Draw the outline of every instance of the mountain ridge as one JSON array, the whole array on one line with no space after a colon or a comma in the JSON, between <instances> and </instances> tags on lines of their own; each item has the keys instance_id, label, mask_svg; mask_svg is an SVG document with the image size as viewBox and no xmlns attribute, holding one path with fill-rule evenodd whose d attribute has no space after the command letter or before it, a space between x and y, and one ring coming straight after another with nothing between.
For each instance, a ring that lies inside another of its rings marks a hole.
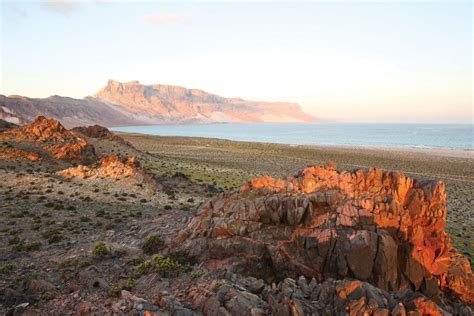
<instances>
[{"instance_id":1,"label":"mountain ridge","mask_svg":"<svg viewBox=\"0 0 474 316\"><path fill-rule=\"evenodd\" d=\"M45 98L31 98L17 95L9 96L0 95L0 119L17 124L25 124L33 121L36 116L43 115L60 120L68 127L99 124L106 127L117 126L165 124L209 123L226 123L237 122L241 123L292 122L315 122L316 118L303 112L297 103L280 102L251 101L236 97L227 98L198 89L188 89L184 87L160 84L142 85L138 81L124 82L108 80L107 84L92 95L81 99L55 95Z\"/></svg>"}]
</instances>

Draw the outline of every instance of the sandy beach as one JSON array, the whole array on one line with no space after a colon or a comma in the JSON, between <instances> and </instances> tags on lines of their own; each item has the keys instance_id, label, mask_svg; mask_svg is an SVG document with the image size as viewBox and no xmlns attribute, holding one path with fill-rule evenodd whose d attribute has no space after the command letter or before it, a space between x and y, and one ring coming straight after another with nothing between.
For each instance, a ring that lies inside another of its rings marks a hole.
<instances>
[{"instance_id":1,"label":"sandy beach","mask_svg":"<svg viewBox=\"0 0 474 316\"><path fill-rule=\"evenodd\" d=\"M474 178L474 159L472 151L440 149L355 147L335 146L298 146L275 144L240 142L216 139L188 137L165 137L136 134L120 133L121 136L141 150L149 152L158 158L161 163L156 169L166 170L170 173L180 171L199 181L210 182L227 189L236 188L243 181L257 176L268 175L283 177L296 172L308 165L323 164L330 159L341 169L346 169L376 167L391 170L398 170L413 176L444 181L446 185L448 216L447 229L453 239L454 244L472 259L474 255L474 202L473 198Z\"/></svg>"}]
</instances>

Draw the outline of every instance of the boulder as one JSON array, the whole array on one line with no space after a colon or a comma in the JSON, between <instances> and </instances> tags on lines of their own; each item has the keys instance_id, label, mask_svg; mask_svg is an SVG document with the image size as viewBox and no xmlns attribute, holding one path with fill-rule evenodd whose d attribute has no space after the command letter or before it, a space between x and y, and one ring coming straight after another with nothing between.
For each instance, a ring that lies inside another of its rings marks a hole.
<instances>
[{"instance_id":1,"label":"boulder","mask_svg":"<svg viewBox=\"0 0 474 316\"><path fill-rule=\"evenodd\" d=\"M467 303L473 303L473 274L467 261L452 246L444 229L446 222L446 196L443 182L410 178L398 172L391 172L372 168L368 170L337 171L334 165L308 167L295 176L282 179L267 177L252 180L243 184L239 191L222 193L199 210L197 216L180 235L176 246L200 263L210 268L231 270L238 273L262 278L269 282L302 276L322 281L328 278L344 279L349 278L365 281L386 291L398 291L412 288L438 300L439 295L454 294L455 298ZM362 310L371 304L368 300L360 298L351 302L353 310ZM300 303L293 305L282 302L289 310L304 310Z\"/></svg>"}]
</instances>

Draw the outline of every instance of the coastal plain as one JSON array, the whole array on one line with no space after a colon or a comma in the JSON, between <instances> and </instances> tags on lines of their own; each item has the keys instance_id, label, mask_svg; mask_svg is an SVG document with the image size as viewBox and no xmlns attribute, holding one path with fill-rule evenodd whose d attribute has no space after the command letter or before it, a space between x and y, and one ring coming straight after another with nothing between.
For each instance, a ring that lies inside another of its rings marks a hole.
<instances>
[{"instance_id":1,"label":"coastal plain","mask_svg":"<svg viewBox=\"0 0 474 316\"><path fill-rule=\"evenodd\" d=\"M329 161L334 162L340 170L375 167L395 171L400 171L410 176L435 180L442 180L446 184L447 200L447 230L457 248L473 262L474 254L474 153L470 151L441 149L395 148L324 146L300 146L266 143L242 142L210 138L155 136L133 133L117 133L137 148L158 159L155 163L150 162L150 168L171 174L179 171L200 182L208 182L224 189L237 189L243 181L262 176L286 177L309 165L319 165Z\"/></svg>"}]
</instances>

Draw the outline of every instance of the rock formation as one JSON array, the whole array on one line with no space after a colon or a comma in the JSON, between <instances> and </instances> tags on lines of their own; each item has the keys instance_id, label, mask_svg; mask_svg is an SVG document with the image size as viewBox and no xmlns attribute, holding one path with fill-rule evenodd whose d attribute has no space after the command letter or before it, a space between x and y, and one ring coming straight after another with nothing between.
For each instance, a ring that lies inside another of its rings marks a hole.
<instances>
[{"instance_id":1,"label":"rock formation","mask_svg":"<svg viewBox=\"0 0 474 316\"><path fill-rule=\"evenodd\" d=\"M390 293L374 286L370 283L351 279L336 280L332 278L319 282L314 278L308 280L303 277L296 279L286 278L274 286L269 286L258 280L250 277L244 278L235 274L223 281L215 294L208 288L207 293L207 299L201 302L205 290L202 286L198 289L192 288L188 291L187 301L196 302L196 306L200 306L205 315L329 315L434 315L439 316L446 315L446 311L422 294L409 290L398 293ZM457 313L468 316L470 312L469 306L458 307ZM216 282L208 284L210 288L215 287Z\"/></svg>"},{"instance_id":2,"label":"rock formation","mask_svg":"<svg viewBox=\"0 0 474 316\"><path fill-rule=\"evenodd\" d=\"M69 128L79 126L98 124L109 126L138 125L147 123L123 111L114 105L89 97L82 99L77 99L57 96L53 96L46 98L29 98L21 96L6 96L0 95L0 119L13 123L22 125L31 123L37 116L41 115L59 120L65 126Z\"/></svg>"},{"instance_id":3,"label":"rock formation","mask_svg":"<svg viewBox=\"0 0 474 316\"><path fill-rule=\"evenodd\" d=\"M266 102L248 101L238 98L225 98L199 90L167 85L142 85L136 81L125 83L109 80L106 86L99 91L92 97L78 99L56 96L40 99L29 98L20 96L6 96L0 95L0 119L17 124L27 124L33 121L36 116L43 115L59 120L68 128L87 125L118 126L171 123L247 122L303 122L316 121L314 117L303 112L298 104L285 102Z\"/></svg>"},{"instance_id":4,"label":"rock formation","mask_svg":"<svg viewBox=\"0 0 474 316\"><path fill-rule=\"evenodd\" d=\"M84 161L90 161L95 159L95 154L94 147L81 138L76 136L70 131L65 128L61 123L53 119L47 119L43 116L39 116L30 124L7 130L0 134L0 139L15 142L27 142L40 145L43 150L52 154L57 159L66 159Z\"/></svg>"},{"instance_id":5,"label":"rock formation","mask_svg":"<svg viewBox=\"0 0 474 316\"><path fill-rule=\"evenodd\" d=\"M182 87L165 85L143 85L136 81L124 83L110 80L107 85L93 96L115 104L132 113L151 118L159 118L164 121L245 122L304 122L315 121L315 118L303 112L298 104L279 102L262 102L248 101L237 98L226 98L195 89L187 89Z\"/></svg>"},{"instance_id":6,"label":"rock formation","mask_svg":"<svg viewBox=\"0 0 474 316\"><path fill-rule=\"evenodd\" d=\"M140 184L146 186L145 188L153 192L161 188L161 186L155 178L153 174L141 167L136 159L132 157L128 158L123 158L116 155L110 155L101 158L91 166L80 165L76 167L72 167L58 172L57 174L64 177L77 177L85 179L101 179L106 178L118 180L119 179L124 181L121 183L129 182L134 185Z\"/></svg>"},{"instance_id":7,"label":"rock formation","mask_svg":"<svg viewBox=\"0 0 474 316\"><path fill-rule=\"evenodd\" d=\"M453 248L444 229L446 221L445 191L443 182L426 181L410 178L400 173L387 172L377 169L338 172L333 164L322 167L308 167L294 177L279 179L268 177L256 179L242 185L240 192L226 192L202 207L197 216L180 236L180 247L191 257L204 264L210 269L229 269L235 272L261 277L270 282L290 277L297 278L302 275L322 282L328 278L343 279L351 278L369 283L385 291L396 292L411 290L421 292L439 304L449 304L452 298L468 303L474 302L474 278L468 261Z\"/></svg>"},{"instance_id":8,"label":"rock formation","mask_svg":"<svg viewBox=\"0 0 474 316\"><path fill-rule=\"evenodd\" d=\"M132 147L134 147L130 143L126 141L121 137L111 132L105 127L98 125L91 125L93 126L81 127L76 127L72 129L74 133L88 137L103 140L108 140Z\"/></svg>"},{"instance_id":9,"label":"rock formation","mask_svg":"<svg viewBox=\"0 0 474 316\"><path fill-rule=\"evenodd\" d=\"M28 152L24 150L16 148L9 148L1 147L0 150L0 159L5 160L26 160L37 161L41 159L39 155L35 153Z\"/></svg>"}]
</instances>

